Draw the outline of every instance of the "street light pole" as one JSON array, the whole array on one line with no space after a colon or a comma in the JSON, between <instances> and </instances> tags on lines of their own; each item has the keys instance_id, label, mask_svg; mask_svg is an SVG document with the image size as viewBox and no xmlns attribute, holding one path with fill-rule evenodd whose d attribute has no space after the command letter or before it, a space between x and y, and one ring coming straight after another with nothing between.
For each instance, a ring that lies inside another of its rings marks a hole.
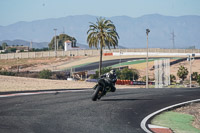
<instances>
[{"instance_id":1,"label":"street light pole","mask_svg":"<svg viewBox=\"0 0 200 133\"><path fill-rule=\"evenodd\" d=\"M149 88L148 83L148 35L150 31L149 29L146 29L147 39L147 50L146 63L146 88Z\"/></svg>"},{"instance_id":2,"label":"street light pole","mask_svg":"<svg viewBox=\"0 0 200 133\"><path fill-rule=\"evenodd\" d=\"M119 48L120 60L119 64L120 63L119 71L121 68L121 49Z\"/></svg>"},{"instance_id":3,"label":"street light pole","mask_svg":"<svg viewBox=\"0 0 200 133\"><path fill-rule=\"evenodd\" d=\"M190 89L191 87L191 75L192 71L191 62L191 56L189 54L189 61L190 69L189 73L190 83Z\"/></svg>"},{"instance_id":4,"label":"street light pole","mask_svg":"<svg viewBox=\"0 0 200 133\"><path fill-rule=\"evenodd\" d=\"M189 71L190 85L190 89L192 86L192 61L194 61L195 54L191 54L190 56L189 54L189 58L188 56L190 70ZM193 53L193 52L192 51L192 53Z\"/></svg>"},{"instance_id":5,"label":"street light pole","mask_svg":"<svg viewBox=\"0 0 200 133\"><path fill-rule=\"evenodd\" d=\"M55 58L57 56L56 49L56 30L58 29L54 29L55 33L54 45L55 53Z\"/></svg>"}]
</instances>

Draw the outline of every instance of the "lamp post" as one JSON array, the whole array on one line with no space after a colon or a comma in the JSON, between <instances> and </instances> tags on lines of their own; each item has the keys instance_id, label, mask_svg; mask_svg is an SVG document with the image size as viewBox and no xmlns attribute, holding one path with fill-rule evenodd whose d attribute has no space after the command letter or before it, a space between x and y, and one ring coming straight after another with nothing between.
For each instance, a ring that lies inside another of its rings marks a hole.
<instances>
[{"instance_id":1,"label":"lamp post","mask_svg":"<svg viewBox=\"0 0 200 133\"><path fill-rule=\"evenodd\" d=\"M149 29L146 29L147 41L147 50L146 63L146 88L150 87L148 85L148 35L150 31Z\"/></svg>"},{"instance_id":2,"label":"lamp post","mask_svg":"<svg viewBox=\"0 0 200 133\"><path fill-rule=\"evenodd\" d=\"M54 29L55 33L55 37L54 44L55 54L55 58L57 56L56 49L56 30L58 29Z\"/></svg>"},{"instance_id":3,"label":"lamp post","mask_svg":"<svg viewBox=\"0 0 200 133\"><path fill-rule=\"evenodd\" d=\"M121 68L121 49L119 47L119 52L120 58L119 62L120 64L119 71Z\"/></svg>"},{"instance_id":4,"label":"lamp post","mask_svg":"<svg viewBox=\"0 0 200 133\"><path fill-rule=\"evenodd\" d=\"M194 60L195 54L191 54L191 56L190 54L188 58L189 62L189 66L190 68L189 72L190 84L190 89L192 86L192 81L191 83L192 79L192 61Z\"/></svg>"}]
</instances>

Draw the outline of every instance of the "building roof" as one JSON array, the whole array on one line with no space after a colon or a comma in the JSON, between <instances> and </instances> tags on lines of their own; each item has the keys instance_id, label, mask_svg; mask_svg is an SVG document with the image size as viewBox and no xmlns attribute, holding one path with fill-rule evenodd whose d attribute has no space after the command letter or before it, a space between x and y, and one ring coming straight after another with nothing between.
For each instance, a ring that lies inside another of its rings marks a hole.
<instances>
[{"instance_id":1,"label":"building roof","mask_svg":"<svg viewBox=\"0 0 200 133\"><path fill-rule=\"evenodd\" d=\"M68 43L72 43L71 42L70 40L68 40L64 42Z\"/></svg>"}]
</instances>

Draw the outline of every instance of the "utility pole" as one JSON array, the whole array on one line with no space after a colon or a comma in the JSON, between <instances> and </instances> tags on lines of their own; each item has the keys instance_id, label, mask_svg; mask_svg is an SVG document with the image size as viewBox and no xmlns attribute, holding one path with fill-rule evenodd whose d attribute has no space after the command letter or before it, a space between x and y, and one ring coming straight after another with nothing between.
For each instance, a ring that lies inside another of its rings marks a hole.
<instances>
[{"instance_id":1,"label":"utility pole","mask_svg":"<svg viewBox=\"0 0 200 133\"><path fill-rule=\"evenodd\" d=\"M65 34L65 27L63 27L63 34Z\"/></svg>"},{"instance_id":2,"label":"utility pole","mask_svg":"<svg viewBox=\"0 0 200 133\"><path fill-rule=\"evenodd\" d=\"M191 75L192 71L191 62L191 56L189 54L189 61L190 69L189 73L190 77L189 75L190 81L190 89L191 87Z\"/></svg>"},{"instance_id":3,"label":"utility pole","mask_svg":"<svg viewBox=\"0 0 200 133\"><path fill-rule=\"evenodd\" d=\"M175 46L175 38L174 29L172 33L171 32L172 38L171 37L172 42L172 47L174 50Z\"/></svg>"},{"instance_id":4,"label":"utility pole","mask_svg":"<svg viewBox=\"0 0 200 133\"><path fill-rule=\"evenodd\" d=\"M192 86L192 61L194 61L195 54L192 53L191 55L188 55L189 66L190 68L189 73L190 85L190 89Z\"/></svg>"},{"instance_id":5,"label":"utility pole","mask_svg":"<svg viewBox=\"0 0 200 133\"><path fill-rule=\"evenodd\" d=\"M150 31L149 29L146 29L147 41L147 50L146 63L146 88L149 88L148 83L148 35Z\"/></svg>"},{"instance_id":6,"label":"utility pole","mask_svg":"<svg viewBox=\"0 0 200 133\"><path fill-rule=\"evenodd\" d=\"M119 71L121 68L121 50L118 46L119 50L120 58L119 62L120 64Z\"/></svg>"},{"instance_id":7,"label":"utility pole","mask_svg":"<svg viewBox=\"0 0 200 133\"><path fill-rule=\"evenodd\" d=\"M54 45L55 49L55 58L57 56L56 49L56 30L58 29L54 29L55 33Z\"/></svg>"},{"instance_id":8,"label":"utility pole","mask_svg":"<svg viewBox=\"0 0 200 133\"><path fill-rule=\"evenodd\" d=\"M57 45L57 52L59 48L58 47L58 42L59 40L56 41Z\"/></svg>"}]
</instances>

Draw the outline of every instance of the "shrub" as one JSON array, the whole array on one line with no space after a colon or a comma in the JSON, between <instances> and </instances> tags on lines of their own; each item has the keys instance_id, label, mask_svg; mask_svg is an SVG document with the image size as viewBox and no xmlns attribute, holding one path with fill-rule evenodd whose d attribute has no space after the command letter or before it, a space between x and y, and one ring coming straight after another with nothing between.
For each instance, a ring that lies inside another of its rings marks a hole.
<instances>
[{"instance_id":1,"label":"shrub","mask_svg":"<svg viewBox=\"0 0 200 133\"><path fill-rule=\"evenodd\" d=\"M116 72L119 79L124 80L137 80L139 77L139 72L135 69L133 70L126 68L122 69L121 71L117 72Z\"/></svg>"},{"instance_id":2,"label":"shrub","mask_svg":"<svg viewBox=\"0 0 200 133\"><path fill-rule=\"evenodd\" d=\"M200 73L197 78L197 82L200 86Z\"/></svg>"},{"instance_id":3,"label":"shrub","mask_svg":"<svg viewBox=\"0 0 200 133\"><path fill-rule=\"evenodd\" d=\"M67 79L67 76L65 72L59 72L55 74L57 80L58 79L63 79L61 80Z\"/></svg>"},{"instance_id":4,"label":"shrub","mask_svg":"<svg viewBox=\"0 0 200 133\"><path fill-rule=\"evenodd\" d=\"M146 82L146 76L143 76L142 79L142 81ZM150 81L150 78L148 76L148 81Z\"/></svg>"},{"instance_id":5,"label":"shrub","mask_svg":"<svg viewBox=\"0 0 200 133\"><path fill-rule=\"evenodd\" d=\"M138 80L139 76L139 72L135 69L133 70L126 68L122 69L123 70L116 69L116 74L118 79L125 80ZM102 75L108 72L113 68L110 67L106 67L102 69ZM91 79L95 79L99 78L98 75L99 75L99 71L96 71L96 74L90 76Z\"/></svg>"},{"instance_id":6,"label":"shrub","mask_svg":"<svg viewBox=\"0 0 200 133\"><path fill-rule=\"evenodd\" d=\"M187 76L188 75L188 71L187 68L183 67L185 66L180 66L178 72L177 71L177 76L182 79L183 82L184 80Z\"/></svg>"},{"instance_id":7,"label":"shrub","mask_svg":"<svg viewBox=\"0 0 200 133\"><path fill-rule=\"evenodd\" d=\"M16 74L15 72L4 71L0 71L0 75L13 76L17 75Z\"/></svg>"},{"instance_id":8,"label":"shrub","mask_svg":"<svg viewBox=\"0 0 200 133\"><path fill-rule=\"evenodd\" d=\"M193 72L191 76L191 78L193 81L197 81L198 76L198 72Z\"/></svg>"},{"instance_id":9,"label":"shrub","mask_svg":"<svg viewBox=\"0 0 200 133\"><path fill-rule=\"evenodd\" d=\"M39 78L46 79L50 79L52 75L52 74L51 70L46 69L48 70L43 69L45 70L40 71L39 74Z\"/></svg>"},{"instance_id":10,"label":"shrub","mask_svg":"<svg viewBox=\"0 0 200 133\"><path fill-rule=\"evenodd\" d=\"M170 75L170 80L171 84L173 81L174 83L176 79L175 75L171 74Z\"/></svg>"},{"instance_id":11,"label":"shrub","mask_svg":"<svg viewBox=\"0 0 200 133\"><path fill-rule=\"evenodd\" d=\"M102 70L102 75L108 72L113 68L109 67L103 67ZM92 75L89 77L92 79L98 79L99 77L99 70L95 72L97 73Z\"/></svg>"}]
</instances>

